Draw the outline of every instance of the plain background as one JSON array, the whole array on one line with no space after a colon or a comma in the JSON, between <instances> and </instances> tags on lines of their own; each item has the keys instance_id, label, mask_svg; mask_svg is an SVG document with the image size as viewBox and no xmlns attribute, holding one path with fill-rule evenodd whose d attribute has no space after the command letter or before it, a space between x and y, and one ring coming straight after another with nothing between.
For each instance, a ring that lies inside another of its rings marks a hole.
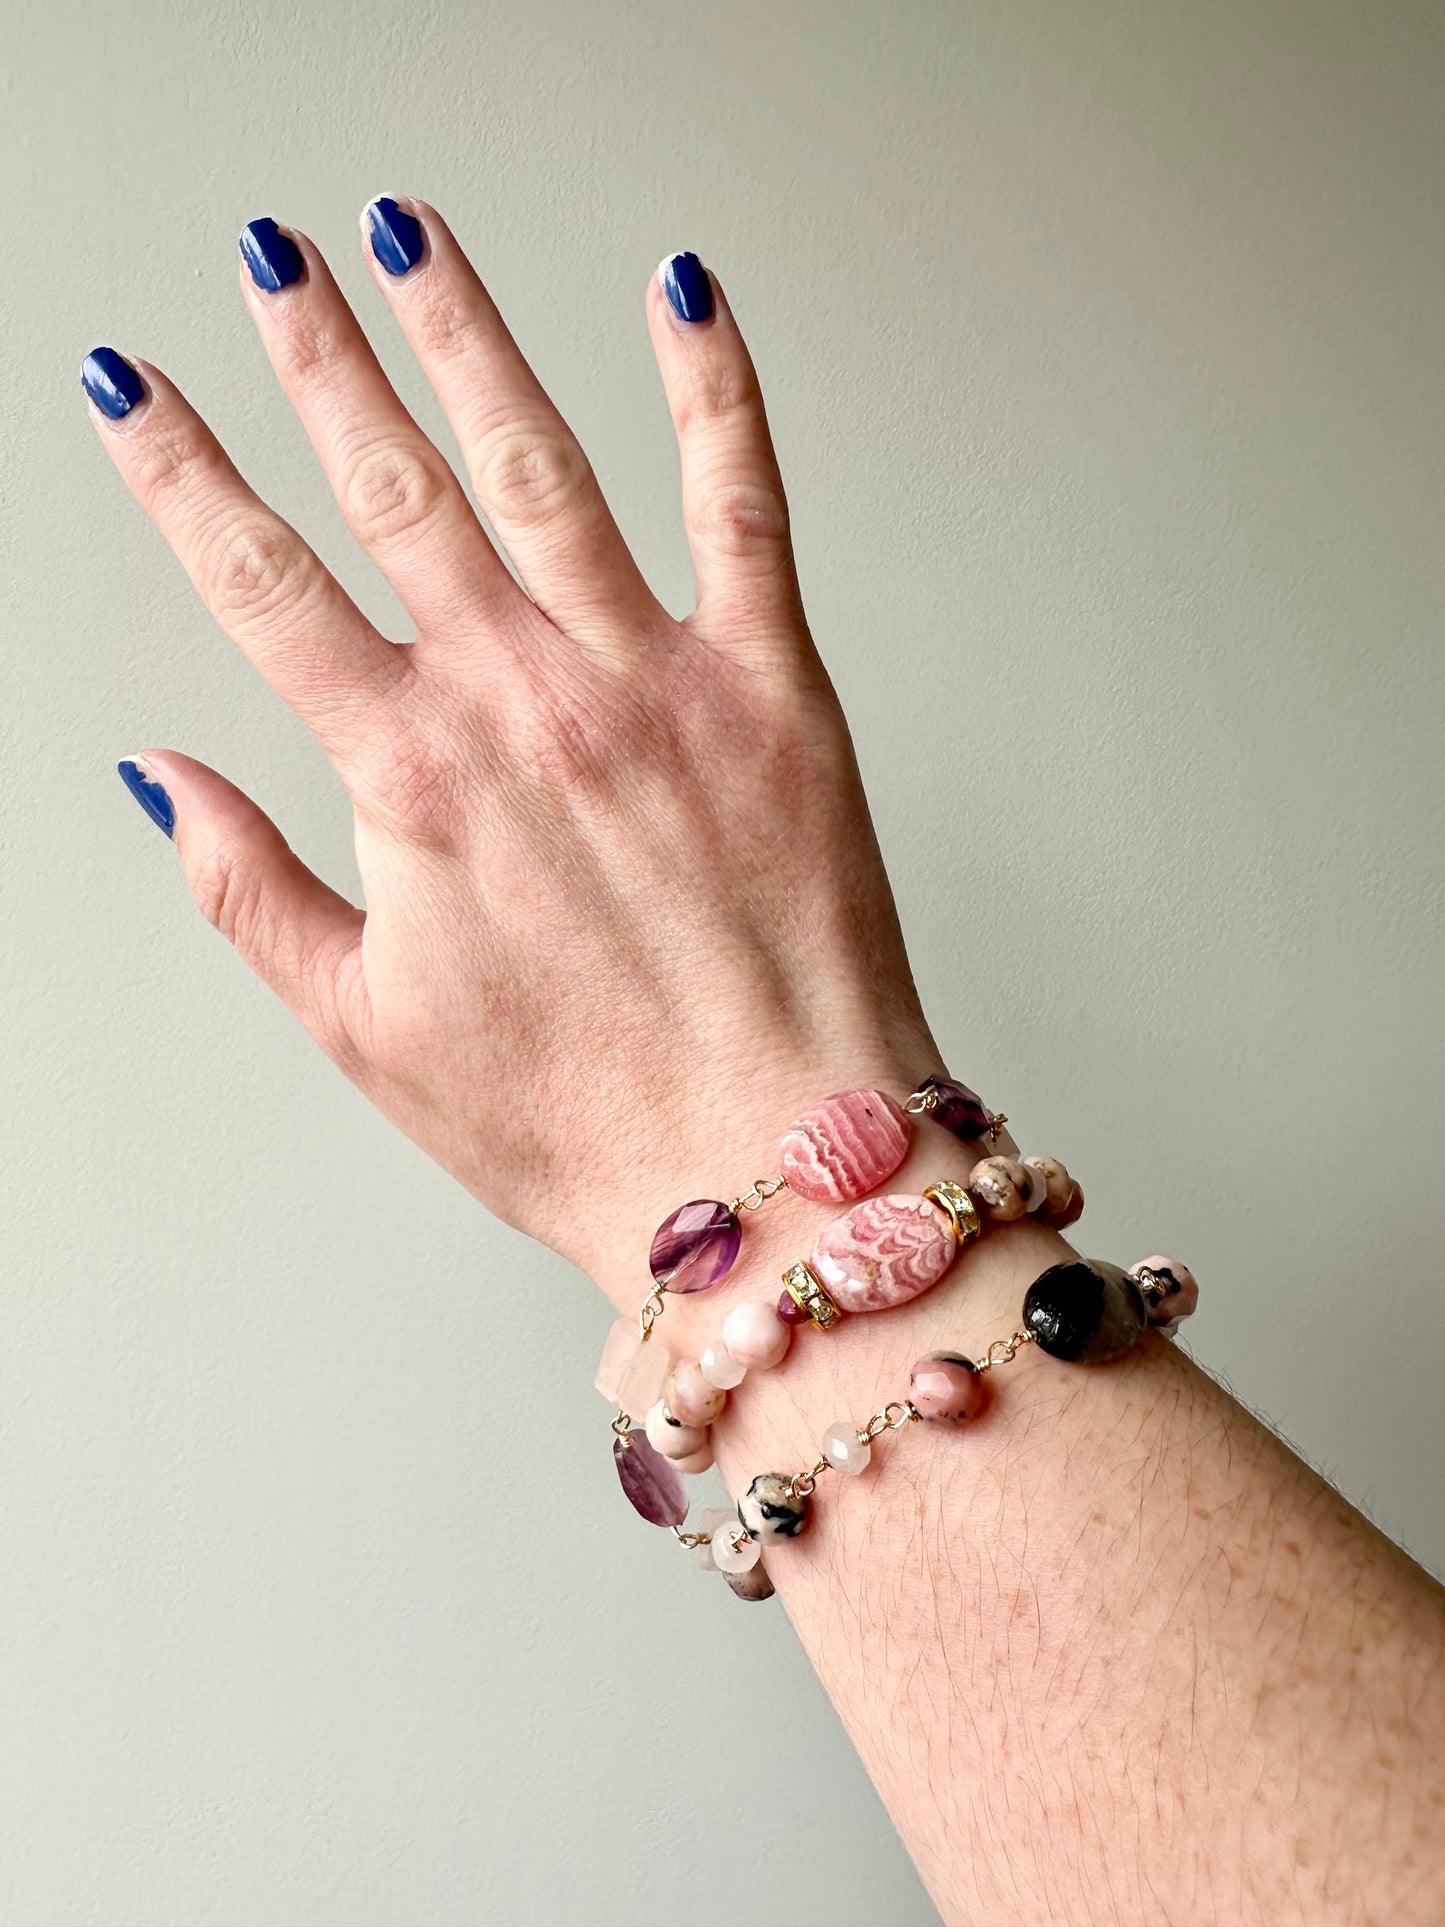
<instances>
[{"instance_id":1,"label":"plain background","mask_svg":"<svg viewBox=\"0 0 1445 1927\"><path fill-rule=\"evenodd\" d=\"M1189 1255L1207 1285L1193 1348L1430 1567L1445 1566L1441 1385L1442 426L1445 13L1412 4L899 4L540 0L316 7L46 0L7 25L5 772L0 841L7 1119L0 1352L0 1916L15 1927L441 1927L441 1923L916 1923L933 1912L780 1613L740 1606L624 1507L591 1374L611 1313L586 1281L497 1225L363 1103L193 911L172 854L115 778L116 757L154 744L186 748L241 782L334 882L353 882L346 810L320 753L213 628L97 446L76 383L81 354L101 339L157 359L208 414L244 469L389 624L397 611L349 543L235 291L235 231L261 213L303 225L325 250L424 421L437 417L361 266L356 216L371 193L411 190L443 207L593 458L641 561L671 608L689 606L673 446L642 317L645 280L664 251L691 246L721 274L765 377L815 634L851 714L928 1009L954 1066L1085 1180L1087 1249L1126 1261L1156 1247Z\"/></svg>"}]
</instances>

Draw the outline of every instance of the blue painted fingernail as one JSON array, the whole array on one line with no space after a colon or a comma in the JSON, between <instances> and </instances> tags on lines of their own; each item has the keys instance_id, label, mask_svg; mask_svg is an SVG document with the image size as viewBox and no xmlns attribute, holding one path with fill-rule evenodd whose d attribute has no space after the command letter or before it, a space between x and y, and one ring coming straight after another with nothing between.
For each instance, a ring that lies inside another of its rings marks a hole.
<instances>
[{"instance_id":1,"label":"blue painted fingernail","mask_svg":"<svg viewBox=\"0 0 1445 1927\"><path fill-rule=\"evenodd\" d=\"M274 220L264 217L247 224L239 236L240 251L256 286L266 292L277 292L299 280L305 271L304 258L292 238L280 230Z\"/></svg>"},{"instance_id":2,"label":"blue painted fingernail","mask_svg":"<svg viewBox=\"0 0 1445 1927\"><path fill-rule=\"evenodd\" d=\"M421 261L424 245L423 228L417 218L399 206L394 198L382 196L369 203L366 212L372 252L387 274L393 277L405 275Z\"/></svg>"},{"instance_id":3,"label":"blue painted fingernail","mask_svg":"<svg viewBox=\"0 0 1445 1927\"><path fill-rule=\"evenodd\" d=\"M82 386L88 397L105 416L112 420L120 420L145 398L146 390L139 374L118 352L108 346L99 346L85 357L82 367Z\"/></svg>"},{"instance_id":4,"label":"blue painted fingernail","mask_svg":"<svg viewBox=\"0 0 1445 1927\"><path fill-rule=\"evenodd\" d=\"M696 323L706 321L712 316L714 304L711 285L705 269L697 256L689 251L668 256L661 265L662 286L675 313L682 321Z\"/></svg>"},{"instance_id":5,"label":"blue painted fingernail","mask_svg":"<svg viewBox=\"0 0 1445 1927\"><path fill-rule=\"evenodd\" d=\"M124 783L149 817L170 837L174 835L175 813L173 803L162 785L142 771L134 760L124 759L118 763L117 768Z\"/></svg>"}]
</instances>

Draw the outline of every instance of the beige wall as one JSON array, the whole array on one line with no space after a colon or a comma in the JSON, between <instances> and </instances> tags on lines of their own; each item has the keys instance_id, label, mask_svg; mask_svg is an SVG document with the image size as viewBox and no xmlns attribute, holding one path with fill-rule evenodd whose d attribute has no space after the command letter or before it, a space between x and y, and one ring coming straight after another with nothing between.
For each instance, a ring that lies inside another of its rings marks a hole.
<instances>
[{"instance_id":1,"label":"beige wall","mask_svg":"<svg viewBox=\"0 0 1445 1927\"><path fill-rule=\"evenodd\" d=\"M1126 1260L1159 1246L1191 1256L1207 1284L1193 1346L1428 1564L1445 1566L1441 1387L1442 405L1442 11L1414 4L826 4L557 0L307 7L47 0L6 26L6 627L0 885L8 1112L0 1300L0 1916L17 1927L432 1927L432 1923L917 1923L931 1911L779 1614L740 1607L630 1520L615 1491L591 1369L610 1314L584 1283L500 1228L364 1106L194 914L172 857L113 775L117 755L163 742L209 759L253 792L333 880L352 879L346 813L320 754L215 632L95 445L76 383L81 353L102 339L160 360L373 611L395 614L349 544L235 294L234 232L261 212L302 223L329 251L410 398L435 419L359 265L356 212L383 187L421 192L446 210L587 445L654 581L677 608L688 592L668 427L641 315L644 279L665 249L696 247L723 276L766 376L818 640L850 706L931 1015L957 1068L1084 1175L1089 1248Z\"/></svg>"}]
</instances>

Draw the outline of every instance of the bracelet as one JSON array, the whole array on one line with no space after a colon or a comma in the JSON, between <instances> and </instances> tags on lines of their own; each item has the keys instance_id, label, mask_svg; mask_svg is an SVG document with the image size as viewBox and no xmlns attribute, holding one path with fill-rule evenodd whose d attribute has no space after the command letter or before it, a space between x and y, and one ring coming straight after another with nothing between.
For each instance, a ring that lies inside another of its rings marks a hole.
<instances>
[{"instance_id":1,"label":"bracelet","mask_svg":"<svg viewBox=\"0 0 1445 1927\"><path fill-rule=\"evenodd\" d=\"M1020 1326L1007 1338L993 1341L978 1362L961 1353L933 1353L917 1361L911 1370L908 1396L889 1402L858 1428L845 1421L830 1425L823 1435L818 1460L807 1470L793 1475L771 1472L755 1476L738 1503L736 1517L720 1511L705 1518L706 1531L687 1535L674 1526L680 1539L723 1574L739 1597L758 1600L770 1597L774 1587L760 1566L763 1544L798 1537L809 1523L810 1502L819 1478L831 1471L854 1477L869 1468L875 1441L918 1420L958 1424L978 1417L986 1402L985 1374L1010 1361L1029 1343L1069 1363L1105 1363L1126 1354L1150 1324L1169 1337L1198 1304L1198 1287L1189 1268L1157 1254L1125 1271L1103 1261L1075 1259L1051 1267L1032 1283L1025 1295Z\"/></svg>"},{"instance_id":2,"label":"bracelet","mask_svg":"<svg viewBox=\"0 0 1445 1927\"><path fill-rule=\"evenodd\" d=\"M880 1089L855 1089L833 1094L798 1119L783 1135L778 1148L779 1174L754 1180L751 1189L730 1201L696 1199L675 1209L655 1231L648 1254L653 1286L636 1320L620 1317L610 1329L596 1376L597 1389L621 1410L646 1411L660 1395L667 1366L645 1348L668 1293L687 1294L713 1287L731 1271L742 1245L742 1212L757 1209L785 1188L813 1202L844 1202L863 1198L887 1180L904 1162L910 1146L912 1117L928 1115L963 1142L996 1141L1007 1116L989 1112L974 1092L952 1080L928 1076L902 1105Z\"/></svg>"},{"instance_id":3,"label":"bracelet","mask_svg":"<svg viewBox=\"0 0 1445 1927\"><path fill-rule=\"evenodd\" d=\"M1083 1209L1082 1192L1058 1159L991 1157L974 1166L965 1187L944 1178L917 1195L889 1193L863 1201L820 1233L808 1260L795 1262L783 1273L784 1290L775 1307L757 1300L741 1301L727 1313L720 1338L695 1361L673 1361L659 1396L647 1409L643 1426L649 1446L687 1473L703 1472L713 1461L708 1429L721 1417L728 1396L751 1370L771 1370L786 1356L795 1327L835 1328L844 1315L887 1310L908 1302L936 1284L965 1247L980 1236L987 1217L1005 1223L1032 1212L1061 1226L1074 1222Z\"/></svg>"}]
</instances>

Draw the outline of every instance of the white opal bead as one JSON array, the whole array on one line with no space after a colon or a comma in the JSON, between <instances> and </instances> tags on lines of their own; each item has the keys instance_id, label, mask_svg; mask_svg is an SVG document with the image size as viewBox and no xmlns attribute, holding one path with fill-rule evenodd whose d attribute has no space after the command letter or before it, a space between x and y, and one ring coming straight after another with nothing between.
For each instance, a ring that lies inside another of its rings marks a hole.
<instances>
[{"instance_id":1,"label":"white opal bead","mask_svg":"<svg viewBox=\"0 0 1445 1927\"><path fill-rule=\"evenodd\" d=\"M748 1537L734 1515L732 1523L721 1527L713 1536L711 1545L715 1566L725 1573L746 1572L756 1565L762 1553L757 1542Z\"/></svg>"},{"instance_id":2,"label":"white opal bead","mask_svg":"<svg viewBox=\"0 0 1445 1927\"><path fill-rule=\"evenodd\" d=\"M711 1385L723 1391L730 1391L742 1383L747 1371L747 1364L736 1358L724 1343L712 1343L704 1350L698 1363L703 1377Z\"/></svg>"},{"instance_id":3,"label":"white opal bead","mask_svg":"<svg viewBox=\"0 0 1445 1927\"><path fill-rule=\"evenodd\" d=\"M673 1422L668 1415L666 1405L659 1399L648 1411L645 1422L645 1431L649 1444L662 1456L674 1462L682 1461L697 1453L709 1445L708 1433L705 1429Z\"/></svg>"},{"instance_id":4,"label":"white opal bead","mask_svg":"<svg viewBox=\"0 0 1445 1927\"><path fill-rule=\"evenodd\" d=\"M822 1437L821 1448L822 1455L833 1469L844 1475L854 1476L866 1470L871 1460L871 1443L860 1441L857 1427L843 1421L830 1426Z\"/></svg>"},{"instance_id":5,"label":"white opal bead","mask_svg":"<svg viewBox=\"0 0 1445 1927\"><path fill-rule=\"evenodd\" d=\"M722 1343L733 1358L750 1369L766 1370L775 1367L785 1356L791 1340L791 1328L781 1320L774 1305L758 1301L744 1301L734 1306L726 1316L722 1329Z\"/></svg>"}]
</instances>

